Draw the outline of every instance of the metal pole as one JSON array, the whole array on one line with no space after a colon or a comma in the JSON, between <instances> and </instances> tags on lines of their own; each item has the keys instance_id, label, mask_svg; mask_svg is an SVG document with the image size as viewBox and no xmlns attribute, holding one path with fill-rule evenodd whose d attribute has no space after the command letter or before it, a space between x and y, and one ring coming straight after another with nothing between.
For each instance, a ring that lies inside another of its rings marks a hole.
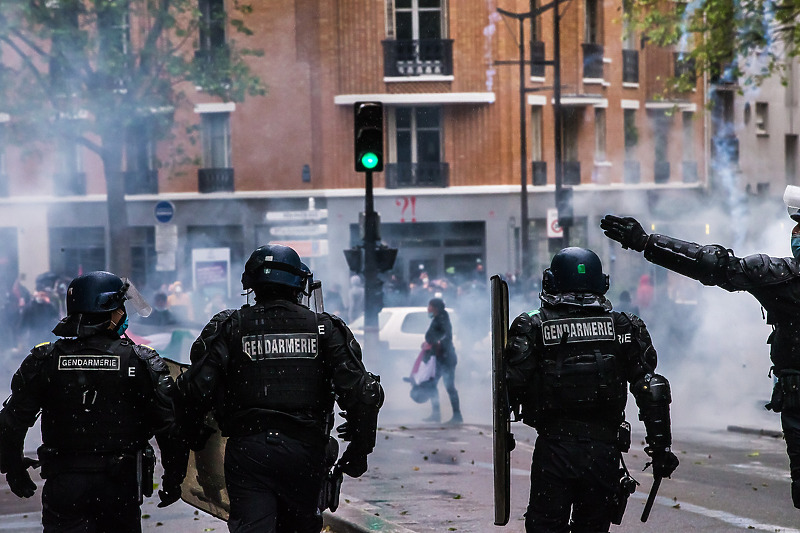
<instances>
[{"instance_id":1,"label":"metal pole","mask_svg":"<svg viewBox=\"0 0 800 533\"><path fill-rule=\"evenodd\" d=\"M554 72L554 85L553 90L554 100L553 111L554 109L555 176L556 200L558 200L562 194L563 184L563 174L562 131L561 84L560 53L560 12L559 5L557 2L553 8L553 14L554 32L553 36L554 56L553 62ZM563 233L562 242L564 247L569 246L569 228L566 224L563 228Z\"/></svg>"},{"instance_id":2,"label":"metal pole","mask_svg":"<svg viewBox=\"0 0 800 533\"><path fill-rule=\"evenodd\" d=\"M520 177L521 187L520 210L521 226L520 230L521 248L521 263L523 280L530 274L529 233L529 220L527 186L527 133L526 110L525 69L526 64L525 57L525 43L524 18L519 18L520 33L519 48L520 59L519 64L519 82L520 100L519 104L520 114L520 146L521 170Z\"/></svg>"},{"instance_id":3,"label":"metal pole","mask_svg":"<svg viewBox=\"0 0 800 533\"><path fill-rule=\"evenodd\" d=\"M377 275L376 252L376 244L378 240L377 217L374 209L373 186L373 171L366 171L364 235L364 275L365 279L364 296L364 349L365 357L371 358L373 362L377 363L379 341L378 314L377 298L379 298L380 285Z\"/></svg>"}]
</instances>

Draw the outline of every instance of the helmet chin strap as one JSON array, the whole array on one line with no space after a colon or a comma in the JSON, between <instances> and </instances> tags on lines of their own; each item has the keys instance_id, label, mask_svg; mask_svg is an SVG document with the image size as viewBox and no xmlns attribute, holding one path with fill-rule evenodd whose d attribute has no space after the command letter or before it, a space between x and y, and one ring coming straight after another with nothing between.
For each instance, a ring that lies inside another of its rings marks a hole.
<instances>
[{"instance_id":1,"label":"helmet chin strap","mask_svg":"<svg viewBox=\"0 0 800 533\"><path fill-rule=\"evenodd\" d=\"M125 309L121 307L116 309L111 312L111 317L108 329L114 331L116 330L120 322L125 315Z\"/></svg>"}]
</instances>

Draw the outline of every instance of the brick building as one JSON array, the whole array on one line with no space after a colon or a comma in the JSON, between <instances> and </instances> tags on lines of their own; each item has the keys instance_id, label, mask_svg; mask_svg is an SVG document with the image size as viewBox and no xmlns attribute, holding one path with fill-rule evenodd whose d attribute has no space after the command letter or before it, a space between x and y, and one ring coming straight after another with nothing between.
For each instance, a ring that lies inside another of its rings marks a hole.
<instances>
[{"instance_id":1,"label":"brick building","mask_svg":"<svg viewBox=\"0 0 800 533\"><path fill-rule=\"evenodd\" d=\"M255 34L238 44L266 51L250 63L268 87L268 95L236 103L214 101L195 88L186 88L188 105L176 110L176 136L202 164L160 169L156 161L169 158L174 143L153 143L145 128L129 139L126 182L134 259L134 278L150 289L177 278L202 289L204 265L221 264L235 295L243 262L252 249L269 241L291 242L321 279L346 284L349 277L342 251L359 240L359 212L364 209L364 176L353 170L353 102L378 100L384 104L387 162L385 172L376 175L375 206L381 217L381 240L400 250L394 272L403 280L413 279L422 268L432 277L518 271L520 264L521 178L520 83L518 66L496 63L519 59L519 23L496 10L525 14L533 6L526 0L273 0L257 3L247 23ZM698 197L707 184L707 135L702 80L697 78L697 89L670 101L659 98L664 79L685 66L677 53L622 36L620 3L585 0L563 4L560 28L563 124L564 185L574 188L575 226L570 229L570 244L596 247L602 257L608 253L596 223L605 212L622 210L633 214ZM72 276L79 271L106 268L108 231L103 174L97 157L83 150L53 151L33 159L26 147L2 146L0 232L5 244L1 260L8 275L24 274L26 283L46 269ZM561 243L548 228L548 209L554 208L553 68L536 64L525 68L525 145L532 274L535 278ZM551 60L553 47L552 11L524 24L526 57ZM225 45L225 30L196 40L198 52ZM193 146L180 138L186 123L197 125L203 141ZM228 0L197 0L205 13L225 8Z\"/></svg>"}]
</instances>

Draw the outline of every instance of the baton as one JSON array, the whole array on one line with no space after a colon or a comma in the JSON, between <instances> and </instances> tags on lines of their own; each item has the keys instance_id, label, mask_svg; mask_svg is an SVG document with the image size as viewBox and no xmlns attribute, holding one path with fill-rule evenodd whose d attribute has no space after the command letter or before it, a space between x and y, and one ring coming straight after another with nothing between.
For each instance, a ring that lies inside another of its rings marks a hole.
<instances>
[{"instance_id":1,"label":"baton","mask_svg":"<svg viewBox=\"0 0 800 533\"><path fill-rule=\"evenodd\" d=\"M652 485L643 511L641 517L641 522L646 522L648 518L653 505L662 480L662 476L654 476Z\"/></svg>"}]
</instances>

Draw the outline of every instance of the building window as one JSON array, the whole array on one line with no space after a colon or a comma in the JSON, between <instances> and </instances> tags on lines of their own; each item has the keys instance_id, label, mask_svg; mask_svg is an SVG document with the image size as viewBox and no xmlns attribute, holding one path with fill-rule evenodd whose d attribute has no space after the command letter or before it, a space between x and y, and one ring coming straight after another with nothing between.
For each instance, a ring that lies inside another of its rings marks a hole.
<instances>
[{"instance_id":1,"label":"building window","mask_svg":"<svg viewBox=\"0 0 800 533\"><path fill-rule=\"evenodd\" d=\"M203 164L204 168L231 168L231 145L230 122L230 113L226 112L210 112L202 114L203 160Z\"/></svg>"},{"instance_id":2,"label":"building window","mask_svg":"<svg viewBox=\"0 0 800 533\"><path fill-rule=\"evenodd\" d=\"M597 0L585 0L585 43L601 44L601 34L600 19L601 15L599 1Z\"/></svg>"},{"instance_id":3,"label":"building window","mask_svg":"<svg viewBox=\"0 0 800 533\"><path fill-rule=\"evenodd\" d=\"M595 108L595 161L606 161L607 157L606 152L606 110L603 108Z\"/></svg>"},{"instance_id":4,"label":"building window","mask_svg":"<svg viewBox=\"0 0 800 533\"><path fill-rule=\"evenodd\" d=\"M442 137L441 124L441 107L437 106L429 107L399 107L395 109L396 147L396 162L401 163L437 163L441 161L441 141Z\"/></svg>"},{"instance_id":5,"label":"building window","mask_svg":"<svg viewBox=\"0 0 800 533\"><path fill-rule=\"evenodd\" d=\"M128 128L126 136L126 169L131 172L142 171L150 171L157 169L156 148L156 144L154 139L153 124L151 120L145 119L135 120Z\"/></svg>"},{"instance_id":6,"label":"building window","mask_svg":"<svg viewBox=\"0 0 800 533\"><path fill-rule=\"evenodd\" d=\"M768 135L768 103L764 102L757 102L755 106L755 126L757 135Z\"/></svg>"},{"instance_id":7,"label":"building window","mask_svg":"<svg viewBox=\"0 0 800 533\"><path fill-rule=\"evenodd\" d=\"M397 40L441 39L443 34L443 13L441 0L395 0L395 35Z\"/></svg>"},{"instance_id":8,"label":"building window","mask_svg":"<svg viewBox=\"0 0 800 533\"><path fill-rule=\"evenodd\" d=\"M224 48L226 42L225 37L225 24L226 18L224 4L224 0L199 0L200 21L199 34L199 49L201 53L209 54L212 52L219 51Z\"/></svg>"},{"instance_id":9,"label":"building window","mask_svg":"<svg viewBox=\"0 0 800 533\"><path fill-rule=\"evenodd\" d=\"M624 109L624 135L625 157L627 159L631 159L635 158L635 153L638 142L638 129L636 125L636 109Z\"/></svg>"},{"instance_id":10,"label":"building window","mask_svg":"<svg viewBox=\"0 0 800 533\"><path fill-rule=\"evenodd\" d=\"M539 161L543 160L543 108L540 106L533 106L531 109L531 156L533 161Z\"/></svg>"},{"instance_id":11,"label":"building window","mask_svg":"<svg viewBox=\"0 0 800 533\"><path fill-rule=\"evenodd\" d=\"M683 161L695 161L695 146L694 123L694 113L690 112L682 112L683 146Z\"/></svg>"}]
</instances>

